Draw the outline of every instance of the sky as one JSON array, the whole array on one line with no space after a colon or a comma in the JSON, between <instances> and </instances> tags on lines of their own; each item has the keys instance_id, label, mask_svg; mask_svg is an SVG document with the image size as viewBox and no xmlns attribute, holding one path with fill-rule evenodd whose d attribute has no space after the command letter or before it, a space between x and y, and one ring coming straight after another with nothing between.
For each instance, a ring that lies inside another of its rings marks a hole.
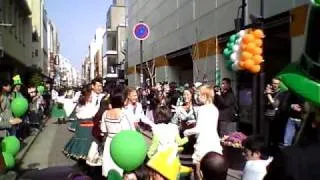
<instances>
[{"instance_id":1,"label":"sky","mask_svg":"<svg viewBox=\"0 0 320 180\"><path fill-rule=\"evenodd\" d=\"M106 19L106 14L109 7L113 0L46 0L45 3L48 15L48 18L52 20L56 26L58 30L58 34L60 43L60 52L64 57L68 58L77 70L81 70L81 65L85 57L88 53L88 48L89 44L94 37L96 27L105 27Z\"/></svg>"}]
</instances>

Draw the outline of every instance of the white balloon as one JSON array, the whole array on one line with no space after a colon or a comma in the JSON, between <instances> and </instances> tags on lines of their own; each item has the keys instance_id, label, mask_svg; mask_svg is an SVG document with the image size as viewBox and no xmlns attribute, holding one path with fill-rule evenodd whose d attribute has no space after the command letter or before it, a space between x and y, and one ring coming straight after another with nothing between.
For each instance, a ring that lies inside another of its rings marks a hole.
<instances>
[{"instance_id":1,"label":"white balloon","mask_svg":"<svg viewBox=\"0 0 320 180\"><path fill-rule=\"evenodd\" d=\"M232 65L232 70L237 71L239 70L239 66L235 63L233 64Z\"/></svg>"},{"instance_id":2,"label":"white balloon","mask_svg":"<svg viewBox=\"0 0 320 180\"><path fill-rule=\"evenodd\" d=\"M242 37L246 34L246 31L244 30L242 30L238 32L238 34L241 38Z\"/></svg>"},{"instance_id":3,"label":"white balloon","mask_svg":"<svg viewBox=\"0 0 320 180\"><path fill-rule=\"evenodd\" d=\"M233 51L236 52L240 49L240 46L237 44L233 46Z\"/></svg>"},{"instance_id":4,"label":"white balloon","mask_svg":"<svg viewBox=\"0 0 320 180\"><path fill-rule=\"evenodd\" d=\"M235 52L231 54L230 58L232 61L236 61L237 59L237 52L236 54Z\"/></svg>"}]
</instances>

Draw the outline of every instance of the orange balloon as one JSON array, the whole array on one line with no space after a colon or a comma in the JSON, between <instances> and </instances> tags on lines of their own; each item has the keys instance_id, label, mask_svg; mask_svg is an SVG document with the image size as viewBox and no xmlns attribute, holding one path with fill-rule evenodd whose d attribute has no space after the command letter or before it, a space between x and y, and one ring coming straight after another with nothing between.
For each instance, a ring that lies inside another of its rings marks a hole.
<instances>
[{"instance_id":1,"label":"orange balloon","mask_svg":"<svg viewBox=\"0 0 320 180\"><path fill-rule=\"evenodd\" d=\"M240 48L243 52L246 48L246 44L241 43L243 44L240 45Z\"/></svg>"},{"instance_id":2,"label":"orange balloon","mask_svg":"<svg viewBox=\"0 0 320 180\"><path fill-rule=\"evenodd\" d=\"M253 50L257 47L256 46L254 42L251 42L247 44L246 49L248 52L254 53L255 51Z\"/></svg>"},{"instance_id":3,"label":"orange balloon","mask_svg":"<svg viewBox=\"0 0 320 180\"><path fill-rule=\"evenodd\" d=\"M245 69L249 70L253 67L251 66L254 66L254 64L253 60L249 59L244 62L245 63L244 66Z\"/></svg>"},{"instance_id":4,"label":"orange balloon","mask_svg":"<svg viewBox=\"0 0 320 180\"><path fill-rule=\"evenodd\" d=\"M252 56L252 54L247 51L243 51L241 54L241 59L250 59Z\"/></svg>"},{"instance_id":5,"label":"orange balloon","mask_svg":"<svg viewBox=\"0 0 320 180\"><path fill-rule=\"evenodd\" d=\"M264 36L265 36L263 31L260 29L254 29L256 30L252 31L252 34L257 38L264 38Z\"/></svg>"},{"instance_id":6,"label":"orange balloon","mask_svg":"<svg viewBox=\"0 0 320 180\"><path fill-rule=\"evenodd\" d=\"M255 39L255 44L256 46L260 47L264 44L263 43L262 39Z\"/></svg>"},{"instance_id":7,"label":"orange balloon","mask_svg":"<svg viewBox=\"0 0 320 180\"><path fill-rule=\"evenodd\" d=\"M254 63L258 65L262 63L263 59L264 58L260 55L254 55L252 58L252 59L254 62Z\"/></svg>"},{"instance_id":8,"label":"orange balloon","mask_svg":"<svg viewBox=\"0 0 320 180\"><path fill-rule=\"evenodd\" d=\"M251 71L249 72L256 73L260 72L261 68L261 66L259 65L256 65L252 66L249 70Z\"/></svg>"},{"instance_id":9,"label":"orange balloon","mask_svg":"<svg viewBox=\"0 0 320 180\"><path fill-rule=\"evenodd\" d=\"M247 44L251 42L255 39L254 35L250 34L246 34L243 38L243 42Z\"/></svg>"},{"instance_id":10,"label":"orange balloon","mask_svg":"<svg viewBox=\"0 0 320 180\"><path fill-rule=\"evenodd\" d=\"M240 61L239 64L240 68L243 68L241 69L245 68L245 61Z\"/></svg>"},{"instance_id":11,"label":"orange balloon","mask_svg":"<svg viewBox=\"0 0 320 180\"><path fill-rule=\"evenodd\" d=\"M258 47L254 48L254 49L252 53L256 55L261 55L262 53L262 48L261 47Z\"/></svg>"}]
</instances>

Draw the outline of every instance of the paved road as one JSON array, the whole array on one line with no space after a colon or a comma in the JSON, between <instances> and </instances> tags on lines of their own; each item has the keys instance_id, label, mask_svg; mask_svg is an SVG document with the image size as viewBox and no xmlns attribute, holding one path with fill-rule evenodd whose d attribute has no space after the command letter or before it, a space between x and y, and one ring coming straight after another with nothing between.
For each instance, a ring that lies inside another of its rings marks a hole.
<instances>
[{"instance_id":1,"label":"paved road","mask_svg":"<svg viewBox=\"0 0 320 180\"><path fill-rule=\"evenodd\" d=\"M39 135L26 155L23 159L20 167L22 170L33 169L41 169L49 167L60 166L73 166L76 162L71 159L66 158L62 151L64 146L71 137L72 137L73 133L67 130L67 125L65 124L57 125L53 120L49 120L46 126L43 130Z\"/></svg>"}]
</instances>

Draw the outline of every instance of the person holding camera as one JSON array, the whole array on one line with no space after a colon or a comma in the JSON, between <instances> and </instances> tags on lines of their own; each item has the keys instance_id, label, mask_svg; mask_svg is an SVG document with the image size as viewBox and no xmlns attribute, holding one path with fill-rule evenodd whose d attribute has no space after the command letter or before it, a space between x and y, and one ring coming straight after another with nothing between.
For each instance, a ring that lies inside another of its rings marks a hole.
<instances>
[{"instance_id":1,"label":"person holding camera","mask_svg":"<svg viewBox=\"0 0 320 180\"><path fill-rule=\"evenodd\" d=\"M288 114L287 110L289 105L287 102L289 96L289 92L281 92L280 89L280 85L281 81L277 78L273 78L271 84L266 85L265 94L266 101L265 108L265 124L264 128L265 132L264 131L265 136L267 139L267 141L272 148L273 150L277 150L279 145L279 143L283 142L284 131L286 122L288 118ZM271 134L272 131L272 136Z\"/></svg>"}]
</instances>

